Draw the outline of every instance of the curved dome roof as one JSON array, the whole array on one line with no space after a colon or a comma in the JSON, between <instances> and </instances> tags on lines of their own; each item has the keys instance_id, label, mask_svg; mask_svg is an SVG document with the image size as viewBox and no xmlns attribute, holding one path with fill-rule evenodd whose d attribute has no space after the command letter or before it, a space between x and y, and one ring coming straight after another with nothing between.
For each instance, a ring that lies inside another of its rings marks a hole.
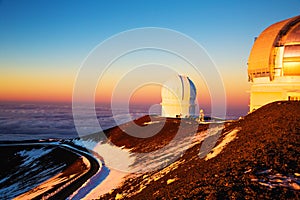
<instances>
[{"instance_id":1,"label":"curved dome roof","mask_svg":"<svg viewBox=\"0 0 300 200\"><path fill-rule=\"evenodd\" d=\"M281 67L283 71L282 75L287 76L300 76L300 15L292 18L276 23L270 26L262 32L256 40L252 48L248 61L248 75L250 80L253 80L253 78L262 77L268 77L273 81L276 69L276 68Z\"/></svg>"},{"instance_id":2,"label":"curved dome roof","mask_svg":"<svg viewBox=\"0 0 300 200\"><path fill-rule=\"evenodd\" d=\"M188 77L180 75L178 75L173 77L169 80L165 82L163 87L162 88L161 92L162 100L169 100L184 101L192 103L194 103L194 102L196 98L196 88L194 84Z\"/></svg>"}]
</instances>

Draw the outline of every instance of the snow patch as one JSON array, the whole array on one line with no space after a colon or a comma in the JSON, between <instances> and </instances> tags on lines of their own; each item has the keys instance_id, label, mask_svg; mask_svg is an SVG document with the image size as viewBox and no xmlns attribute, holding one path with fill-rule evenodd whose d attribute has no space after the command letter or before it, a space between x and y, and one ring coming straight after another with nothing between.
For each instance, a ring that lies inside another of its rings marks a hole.
<instances>
[{"instance_id":1,"label":"snow patch","mask_svg":"<svg viewBox=\"0 0 300 200\"><path fill-rule=\"evenodd\" d=\"M171 184L172 183L177 180L178 180L178 178L174 178L172 179L168 179L167 181L167 185Z\"/></svg>"},{"instance_id":2,"label":"snow patch","mask_svg":"<svg viewBox=\"0 0 300 200\"><path fill-rule=\"evenodd\" d=\"M267 187L268 187L271 189L278 187L287 188L295 190L300 190L300 178L296 177L295 177L292 175L285 175L278 173L274 175L271 175L271 174L266 177L265 177L262 179L251 179L251 181L256 182L261 185ZM258 173L256 173L261 175L263 174L267 174L271 172L271 170L266 170ZM296 172L295 174L297 174Z\"/></svg>"},{"instance_id":3,"label":"snow patch","mask_svg":"<svg viewBox=\"0 0 300 200\"><path fill-rule=\"evenodd\" d=\"M240 128L235 128L235 129L228 133L225 133L226 135L223 140L222 140L220 144L219 144L215 147L212 149L212 151L206 156L205 161L206 161L215 157L219 154L220 154L223 149L224 149L226 145L235 139L237 134L240 130Z\"/></svg>"},{"instance_id":4,"label":"snow patch","mask_svg":"<svg viewBox=\"0 0 300 200\"><path fill-rule=\"evenodd\" d=\"M89 150L93 150L98 143L98 142L95 141L91 139L85 140L79 139L76 139L72 140L73 144L87 149Z\"/></svg>"},{"instance_id":5,"label":"snow patch","mask_svg":"<svg viewBox=\"0 0 300 200\"><path fill-rule=\"evenodd\" d=\"M125 178L128 174L129 173L118 171L110 168L108 176L98 185L83 198L80 199L84 199L88 200L92 199L96 199L101 198L101 196L107 193L112 192L114 188L116 188L120 186L124 183ZM104 167L105 169L105 166Z\"/></svg>"},{"instance_id":6,"label":"snow patch","mask_svg":"<svg viewBox=\"0 0 300 200\"><path fill-rule=\"evenodd\" d=\"M39 149L34 149L27 151L29 150L23 150L16 153L16 154L21 156L22 157L24 162L20 165L20 167L24 167L33 164L34 161L39 158L49 153L54 149L50 148L52 149L47 149L44 147Z\"/></svg>"},{"instance_id":7,"label":"snow patch","mask_svg":"<svg viewBox=\"0 0 300 200\"><path fill-rule=\"evenodd\" d=\"M99 143L98 143L93 150L93 151L97 153L102 156L105 162L105 165L109 167L110 168L116 169L122 171L130 171L130 166L134 163L135 159L131 152L130 154L130 149L126 149L117 147L108 143L103 143L105 144Z\"/></svg>"},{"instance_id":8,"label":"snow patch","mask_svg":"<svg viewBox=\"0 0 300 200\"><path fill-rule=\"evenodd\" d=\"M149 122L144 122L143 125L148 125L153 124L160 123L160 121L151 121Z\"/></svg>"}]
</instances>

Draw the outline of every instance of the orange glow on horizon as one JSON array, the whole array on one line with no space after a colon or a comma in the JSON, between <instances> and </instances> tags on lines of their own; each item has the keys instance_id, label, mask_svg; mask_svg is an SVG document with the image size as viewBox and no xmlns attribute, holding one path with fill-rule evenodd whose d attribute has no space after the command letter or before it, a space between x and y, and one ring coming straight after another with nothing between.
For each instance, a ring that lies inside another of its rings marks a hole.
<instances>
[{"instance_id":1,"label":"orange glow on horizon","mask_svg":"<svg viewBox=\"0 0 300 200\"><path fill-rule=\"evenodd\" d=\"M149 85L142 87L135 91L134 92L131 97L130 100L130 104L140 104L138 103L151 104L160 103L161 101L161 86L155 85Z\"/></svg>"},{"instance_id":2,"label":"orange glow on horizon","mask_svg":"<svg viewBox=\"0 0 300 200\"><path fill-rule=\"evenodd\" d=\"M73 77L69 75L61 74L31 74L28 72L23 74L17 73L12 74L1 77L0 82L0 101L28 101L59 102L68 102L72 101L73 81Z\"/></svg>"},{"instance_id":3,"label":"orange glow on horizon","mask_svg":"<svg viewBox=\"0 0 300 200\"><path fill-rule=\"evenodd\" d=\"M2 74L0 81L0 101L10 101L43 102L72 102L73 85L76 80L76 74L71 71L64 71L55 73L52 71L47 72L49 73L39 71L33 73L32 70L24 72L10 71L4 75ZM249 95L246 91L248 90L248 84L236 84L236 82L241 82L245 77L240 77L234 79L238 81L232 82L234 75L224 74L224 85L226 90L227 100L227 105L240 107L243 105L248 107L249 101ZM130 104L156 104L161 102L161 86L157 85L148 85L140 88L133 92L128 100ZM117 78L111 75L106 79L104 80L106 84L96 89L95 98L96 103L110 103L114 88L114 86L117 82ZM205 85L205 83L200 80L196 84L197 90L197 98L200 107L210 106L211 98L208 89ZM121 98L116 100L121 103L127 99Z\"/></svg>"}]
</instances>

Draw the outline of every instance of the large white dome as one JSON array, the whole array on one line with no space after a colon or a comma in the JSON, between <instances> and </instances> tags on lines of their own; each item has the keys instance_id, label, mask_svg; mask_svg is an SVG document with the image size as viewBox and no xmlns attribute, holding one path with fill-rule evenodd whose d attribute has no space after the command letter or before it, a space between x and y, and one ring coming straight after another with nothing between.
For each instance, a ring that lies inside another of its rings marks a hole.
<instances>
[{"instance_id":1,"label":"large white dome","mask_svg":"<svg viewBox=\"0 0 300 200\"><path fill-rule=\"evenodd\" d=\"M196 88L194 84L187 76L178 75L171 78L167 81L164 84L161 91L162 103L161 102L162 108L162 116L167 117L187 117L193 115L195 115L195 106L196 92Z\"/></svg>"}]
</instances>

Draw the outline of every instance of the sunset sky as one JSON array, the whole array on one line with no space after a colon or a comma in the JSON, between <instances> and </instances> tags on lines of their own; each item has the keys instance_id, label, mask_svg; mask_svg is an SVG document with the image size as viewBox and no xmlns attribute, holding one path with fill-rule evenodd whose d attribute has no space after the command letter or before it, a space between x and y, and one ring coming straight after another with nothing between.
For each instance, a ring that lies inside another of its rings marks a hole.
<instances>
[{"instance_id":1,"label":"sunset sky","mask_svg":"<svg viewBox=\"0 0 300 200\"><path fill-rule=\"evenodd\" d=\"M242 1L234 0L224 1L220 0L204 1L173 1L169 0L163 1L146 0L108 1L34 1L0 0L0 101L50 101L67 102L72 100L72 92L78 70L86 57L97 45L113 35L130 29L146 27L158 27L172 29L189 36L202 45L218 68L221 74L226 91L228 109L241 109L247 112L249 101L249 84L247 80L247 60L255 37L271 24L300 14L300 0L277 0L267 1L253 0ZM147 86L136 91L132 97L132 101L138 103L160 103L160 88L156 86ZM130 56L126 59L120 60L113 72L107 75L107 80L112 82L120 80L118 75L126 64L130 65ZM209 92L204 84L198 90L198 98L202 105L209 103ZM96 95L99 101L108 101L113 87L108 85ZM201 80L193 80L201 85ZM176 60L173 65L179 64ZM192 76L188 71L187 75Z\"/></svg>"}]
</instances>

